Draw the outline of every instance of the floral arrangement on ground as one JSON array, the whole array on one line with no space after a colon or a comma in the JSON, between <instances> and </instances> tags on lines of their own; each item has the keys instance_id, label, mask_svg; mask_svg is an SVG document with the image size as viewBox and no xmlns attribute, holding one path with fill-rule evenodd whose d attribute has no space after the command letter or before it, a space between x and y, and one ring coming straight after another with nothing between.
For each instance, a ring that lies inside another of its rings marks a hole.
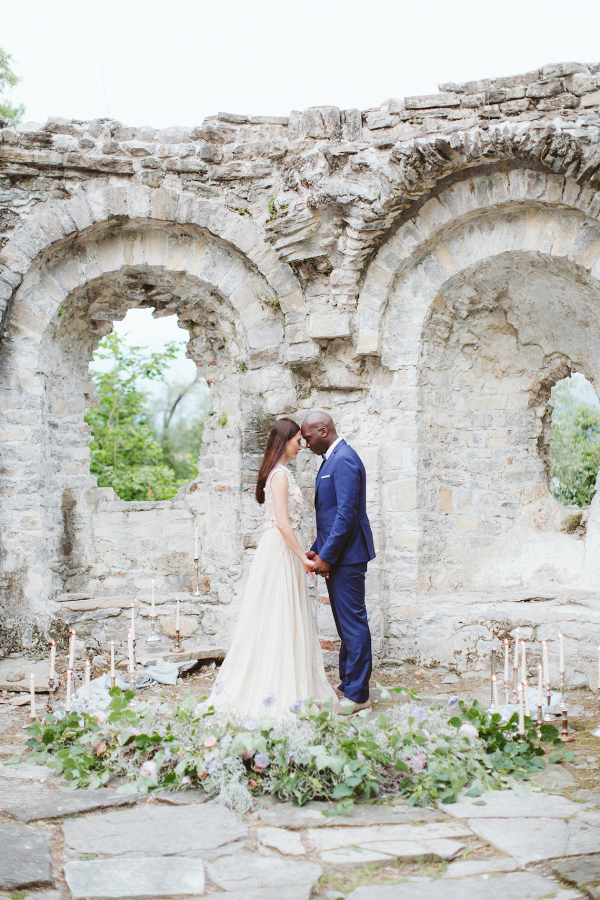
<instances>
[{"instance_id":1,"label":"floral arrangement on ground","mask_svg":"<svg viewBox=\"0 0 600 900\"><path fill-rule=\"evenodd\" d=\"M462 791L473 798L490 789L509 787L526 794L529 775L545 767L543 743L551 745L550 762L571 761L575 754L565 749L554 726L543 723L540 734L529 717L525 721L525 734L518 734L517 714L504 723L499 714L491 714L477 701L448 700L448 706L424 707L411 689L391 688L406 701L390 705L374 719L364 712L349 719L333 710L331 700L318 706L309 699L295 702L284 717L269 714L276 699L271 695L264 700L265 715L260 719L222 713L186 692L182 703L171 710L166 703L150 704L114 687L107 712L85 705L62 716L49 714L29 727L30 760L44 764L64 777L72 789L79 787L98 788L121 777L120 792L129 793L200 788L216 801L239 811L249 810L260 794L274 794L299 806L312 799L332 800L331 815L347 811L356 800L393 795L407 799L410 804L453 803ZM391 700L390 691L379 685L384 700Z\"/></svg>"}]
</instances>

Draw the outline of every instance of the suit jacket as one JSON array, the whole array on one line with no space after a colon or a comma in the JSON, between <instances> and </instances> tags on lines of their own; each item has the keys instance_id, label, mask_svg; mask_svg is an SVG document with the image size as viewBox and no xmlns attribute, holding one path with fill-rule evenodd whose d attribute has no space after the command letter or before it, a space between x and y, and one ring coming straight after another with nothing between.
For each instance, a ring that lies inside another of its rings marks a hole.
<instances>
[{"instance_id":1,"label":"suit jacket","mask_svg":"<svg viewBox=\"0 0 600 900\"><path fill-rule=\"evenodd\" d=\"M375 559L375 553L372 533L366 510L366 474L364 465L355 451L341 439L328 459L324 461L317 475L315 490L315 501L317 538L311 549L317 552L321 558L332 565L350 565Z\"/></svg>"}]
</instances>

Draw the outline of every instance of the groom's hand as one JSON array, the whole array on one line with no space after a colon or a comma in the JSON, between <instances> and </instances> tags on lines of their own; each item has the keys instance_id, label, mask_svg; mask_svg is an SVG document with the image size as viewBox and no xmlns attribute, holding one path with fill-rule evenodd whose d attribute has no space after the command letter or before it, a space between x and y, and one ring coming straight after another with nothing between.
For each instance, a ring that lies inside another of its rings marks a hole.
<instances>
[{"instance_id":1,"label":"groom's hand","mask_svg":"<svg viewBox=\"0 0 600 900\"><path fill-rule=\"evenodd\" d=\"M311 557L314 563L313 572L324 577L329 577L330 564L324 560L323 560L316 554Z\"/></svg>"},{"instance_id":2,"label":"groom's hand","mask_svg":"<svg viewBox=\"0 0 600 900\"><path fill-rule=\"evenodd\" d=\"M307 551L306 555L309 560L313 560L315 559L317 555L315 551L311 550L310 550L308 551Z\"/></svg>"}]
</instances>

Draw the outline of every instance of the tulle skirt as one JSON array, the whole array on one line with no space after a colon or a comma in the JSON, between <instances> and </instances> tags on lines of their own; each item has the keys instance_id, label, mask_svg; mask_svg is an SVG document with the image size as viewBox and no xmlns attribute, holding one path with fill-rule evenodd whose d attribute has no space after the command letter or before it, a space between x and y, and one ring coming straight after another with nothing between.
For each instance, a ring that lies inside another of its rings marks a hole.
<instances>
[{"instance_id":1,"label":"tulle skirt","mask_svg":"<svg viewBox=\"0 0 600 900\"><path fill-rule=\"evenodd\" d=\"M232 710L242 715L259 718L266 714L282 714L297 701L311 697L317 702L328 698L337 699L326 678L320 644L307 589L307 576L299 559L289 548L276 527L269 527L262 535L254 558L231 647L217 677L209 702L219 710Z\"/></svg>"}]
</instances>

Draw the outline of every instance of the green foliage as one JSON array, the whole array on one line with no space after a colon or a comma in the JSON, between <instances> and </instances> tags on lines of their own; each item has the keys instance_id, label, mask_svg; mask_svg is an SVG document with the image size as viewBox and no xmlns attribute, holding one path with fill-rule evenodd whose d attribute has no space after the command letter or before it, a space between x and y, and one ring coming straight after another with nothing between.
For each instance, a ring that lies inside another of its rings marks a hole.
<instances>
[{"instance_id":1,"label":"green foliage","mask_svg":"<svg viewBox=\"0 0 600 900\"><path fill-rule=\"evenodd\" d=\"M274 297L266 301L267 305L274 311L280 309L280 302L278 298Z\"/></svg>"},{"instance_id":2,"label":"green foliage","mask_svg":"<svg viewBox=\"0 0 600 900\"><path fill-rule=\"evenodd\" d=\"M143 700L130 707L135 694L114 688L108 713L95 712L89 707L73 711L60 720L50 713L28 729L32 761L47 765L67 780L71 787L101 787L112 775L126 776L129 782L118 790L128 793L198 787L221 802L242 810L252 807L252 797L270 792L299 806L314 798L332 801L332 816L350 809L356 799L374 799L384 791L406 797L411 805L455 801L464 789L473 798L491 788L511 787L521 794L528 790L521 782L544 765L544 753L530 718L526 720L527 734L517 735L516 715L506 724L495 714L491 716L478 701L457 704L457 715L450 715L446 708L426 709L411 702L396 705L369 722L366 711L349 720L333 711L331 699L317 707L310 698L294 705L296 711L287 718L244 719L218 712L206 703L198 704L191 691L185 693L182 704L170 710L166 704L151 706ZM562 745L553 726L543 726L541 739L560 750L550 761L560 762Z\"/></svg>"},{"instance_id":3,"label":"green foliage","mask_svg":"<svg viewBox=\"0 0 600 900\"><path fill-rule=\"evenodd\" d=\"M243 373L247 371L248 369L247 363L244 360L240 359L236 361L236 371L239 373Z\"/></svg>"},{"instance_id":4,"label":"green foliage","mask_svg":"<svg viewBox=\"0 0 600 900\"><path fill-rule=\"evenodd\" d=\"M268 201L269 218L271 221L276 219L278 216L278 212L276 204L275 199L271 197Z\"/></svg>"},{"instance_id":5,"label":"green foliage","mask_svg":"<svg viewBox=\"0 0 600 900\"><path fill-rule=\"evenodd\" d=\"M0 95L4 93L5 90L9 90L22 80L20 77L16 76L11 67L12 60L12 56L0 47ZM14 105L1 96L0 97L0 115L13 120L19 122L24 114L25 108L23 104Z\"/></svg>"},{"instance_id":6,"label":"green foliage","mask_svg":"<svg viewBox=\"0 0 600 900\"><path fill-rule=\"evenodd\" d=\"M223 412L219 415L219 416L217 420L218 424L222 427L226 426L228 421L227 413Z\"/></svg>"},{"instance_id":7,"label":"green foliage","mask_svg":"<svg viewBox=\"0 0 600 900\"><path fill-rule=\"evenodd\" d=\"M167 460L162 445L156 440L146 393L138 388L138 380L145 379L164 381L169 362L177 355L177 342L167 344L164 351L145 354L142 347L128 347L122 337L113 332L101 342L97 358L113 361L113 368L107 373L93 372L100 401L99 407L86 411L85 420L92 430L91 457L90 471L97 477L98 486L111 486L122 500L161 500L173 496L181 485L190 479L184 475L180 475L175 467L168 464L171 448L167 447Z\"/></svg>"},{"instance_id":8,"label":"green foliage","mask_svg":"<svg viewBox=\"0 0 600 900\"><path fill-rule=\"evenodd\" d=\"M576 505L582 507L589 505L595 493L595 484L600 465L600 410L578 400L574 394L571 379L565 379L553 387L551 404L554 408L552 420L551 471L554 488L554 497L564 505Z\"/></svg>"}]
</instances>

